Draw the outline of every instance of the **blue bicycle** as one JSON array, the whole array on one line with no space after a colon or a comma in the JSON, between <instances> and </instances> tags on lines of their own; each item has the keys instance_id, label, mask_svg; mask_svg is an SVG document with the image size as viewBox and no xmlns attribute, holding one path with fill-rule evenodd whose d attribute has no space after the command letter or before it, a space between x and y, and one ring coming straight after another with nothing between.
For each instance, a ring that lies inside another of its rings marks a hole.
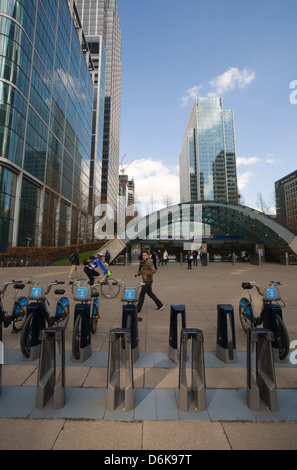
<instances>
[{"instance_id":1,"label":"blue bicycle","mask_svg":"<svg viewBox=\"0 0 297 470\"><path fill-rule=\"evenodd\" d=\"M98 325L98 321L100 317L99 308L99 293L96 289L101 286L100 282L90 286L84 279L77 281L70 281L69 284L72 285L72 291L74 300L78 301L82 304L86 304L90 303L90 308L89 327L92 333L95 334ZM80 311L76 313L74 322L72 338L72 350L73 356L76 360L80 359L81 340L82 336L83 322L82 312Z\"/></svg>"},{"instance_id":2,"label":"blue bicycle","mask_svg":"<svg viewBox=\"0 0 297 470\"><path fill-rule=\"evenodd\" d=\"M26 285L21 282L23 281L16 281L14 280L5 282L0 290L0 321L6 329L12 323L12 332L19 332L23 327L26 320L27 314L27 310L28 300L25 296L18 297L18 291L23 289ZM4 309L2 301L6 290L9 285L12 285L15 290L11 310L9 315Z\"/></svg>"}]
</instances>

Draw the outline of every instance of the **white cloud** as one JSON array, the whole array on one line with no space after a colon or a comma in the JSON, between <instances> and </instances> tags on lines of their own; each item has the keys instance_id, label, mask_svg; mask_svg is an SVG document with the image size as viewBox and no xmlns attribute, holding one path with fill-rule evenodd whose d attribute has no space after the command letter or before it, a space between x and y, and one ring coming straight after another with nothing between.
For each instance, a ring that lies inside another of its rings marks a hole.
<instances>
[{"instance_id":1,"label":"white cloud","mask_svg":"<svg viewBox=\"0 0 297 470\"><path fill-rule=\"evenodd\" d=\"M254 71L249 70L247 66L241 70L235 67L230 67L227 71L211 80L210 84L214 89L213 91L208 93L208 96L221 96L237 87L244 88L250 84L254 80L256 76Z\"/></svg>"},{"instance_id":2,"label":"white cloud","mask_svg":"<svg viewBox=\"0 0 297 470\"><path fill-rule=\"evenodd\" d=\"M249 171L239 174L238 175L238 189L241 190L245 188L250 182L254 176L255 176L253 172Z\"/></svg>"},{"instance_id":3,"label":"white cloud","mask_svg":"<svg viewBox=\"0 0 297 470\"><path fill-rule=\"evenodd\" d=\"M139 160L134 161L127 172L130 178L134 177L136 201L142 215L145 215L153 210L157 210L165 206L163 201L165 196L166 196L175 204L180 202L179 167L170 168L161 161L160 160L146 159L144 158Z\"/></svg>"},{"instance_id":4,"label":"white cloud","mask_svg":"<svg viewBox=\"0 0 297 470\"><path fill-rule=\"evenodd\" d=\"M228 70L214 78L208 84L213 90L207 93L208 96L222 96L235 88L240 88L242 89L248 86L256 77L255 72L246 67L241 70L235 67L230 67ZM199 95L204 85L202 83L194 86L186 91L186 95L182 97L181 104L184 107L188 105L189 101L193 102L195 98Z\"/></svg>"},{"instance_id":5,"label":"white cloud","mask_svg":"<svg viewBox=\"0 0 297 470\"><path fill-rule=\"evenodd\" d=\"M244 165L248 166L250 165L254 165L260 162L261 160L260 158L256 157L239 157L235 160L237 161L237 165Z\"/></svg>"},{"instance_id":6,"label":"white cloud","mask_svg":"<svg viewBox=\"0 0 297 470\"><path fill-rule=\"evenodd\" d=\"M197 85L187 90L186 96L182 97L181 104L184 108L189 102L190 100L192 103L199 94L200 90L202 87L201 83L200 85Z\"/></svg>"}]
</instances>

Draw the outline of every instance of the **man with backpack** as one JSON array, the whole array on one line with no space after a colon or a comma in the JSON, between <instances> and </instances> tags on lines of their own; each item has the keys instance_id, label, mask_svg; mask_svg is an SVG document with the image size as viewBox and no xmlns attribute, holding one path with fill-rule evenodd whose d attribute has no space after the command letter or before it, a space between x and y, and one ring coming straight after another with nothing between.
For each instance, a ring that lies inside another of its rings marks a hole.
<instances>
[{"instance_id":1,"label":"man with backpack","mask_svg":"<svg viewBox=\"0 0 297 470\"><path fill-rule=\"evenodd\" d=\"M84 270L89 279L89 282L91 286L94 284L94 277L96 277L100 275L95 269L99 267L104 272L110 276L111 272L105 267L101 260L101 257L105 257L103 253L99 253L95 256L97 257L92 256L85 260L84 260L83 264L85 265Z\"/></svg>"},{"instance_id":2,"label":"man with backpack","mask_svg":"<svg viewBox=\"0 0 297 470\"><path fill-rule=\"evenodd\" d=\"M77 266L79 265L79 248L76 248L76 250L70 254L69 259L71 263L71 268L69 274L69 279L72 279L72 276L75 270L77 276L79 277L79 274Z\"/></svg>"}]
</instances>

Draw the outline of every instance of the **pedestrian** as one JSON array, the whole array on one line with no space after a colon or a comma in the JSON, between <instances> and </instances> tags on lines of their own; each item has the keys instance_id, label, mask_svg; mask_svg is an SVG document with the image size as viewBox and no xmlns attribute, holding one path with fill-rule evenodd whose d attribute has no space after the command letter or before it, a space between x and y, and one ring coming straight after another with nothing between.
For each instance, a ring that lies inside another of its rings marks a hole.
<instances>
[{"instance_id":1,"label":"pedestrian","mask_svg":"<svg viewBox=\"0 0 297 470\"><path fill-rule=\"evenodd\" d=\"M194 250L192 254L193 256L193 266L197 266L198 255L198 251L196 250Z\"/></svg>"},{"instance_id":2,"label":"pedestrian","mask_svg":"<svg viewBox=\"0 0 297 470\"><path fill-rule=\"evenodd\" d=\"M158 250L157 254L158 260L158 266L160 266L162 264L163 267L163 255L161 251L162 250Z\"/></svg>"},{"instance_id":3,"label":"pedestrian","mask_svg":"<svg viewBox=\"0 0 297 470\"><path fill-rule=\"evenodd\" d=\"M187 255L188 268L186 269L192 269L192 265L193 257L191 251L189 251Z\"/></svg>"},{"instance_id":4,"label":"pedestrian","mask_svg":"<svg viewBox=\"0 0 297 470\"><path fill-rule=\"evenodd\" d=\"M163 256L163 260L166 267L168 260L168 254L167 250L164 250Z\"/></svg>"},{"instance_id":5,"label":"pedestrian","mask_svg":"<svg viewBox=\"0 0 297 470\"><path fill-rule=\"evenodd\" d=\"M152 259L155 270L159 269L157 267L157 258L156 253L154 250L152 253Z\"/></svg>"},{"instance_id":6,"label":"pedestrian","mask_svg":"<svg viewBox=\"0 0 297 470\"><path fill-rule=\"evenodd\" d=\"M105 264L106 262L108 267L109 265L109 264L111 256L108 250L106 250L105 255Z\"/></svg>"},{"instance_id":7,"label":"pedestrian","mask_svg":"<svg viewBox=\"0 0 297 470\"><path fill-rule=\"evenodd\" d=\"M69 279L72 279L72 277L75 270L77 277L79 277L80 276L78 271L79 259L79 248L76 248L74 252L69 256L69 258L71 262L71 268L69 274Z\"/></svg>"},{"instance_id":8,"label":"pedestrian","mask_svg":"<svg viewBox=\"0 0 297 470\"><path fill-rule=\"evenodd\" d=\"M142 276L143 281L144 285L143 284L139 297L139 301L137 307L138 313L140 313L143 305L145 296L146 294L155 302L157 311L161 311L164 307L164 305L152 291L153 275L156 271L153 265L153 262L149 259L149 255L147 251L142 252L142 260L140 263L139 270L135 277Z\"/></svg>"},{"instance_id":9,"label":"pedestrian","mask_svg":"<svg viewBox=\"0 0 297 470\"><path fill-rule=\"evenodd\" d=\"M94 283L94 277L100 276L99 275L99 274L95 269L99 267L101 270L110 276L111 272L104 266L101 259L105 255L102 253L97 253L96 257L92 256L83 261L85 266L84 271L88 277L89 279L89 284L92 286Z\"/></svg>"}]
</instances>

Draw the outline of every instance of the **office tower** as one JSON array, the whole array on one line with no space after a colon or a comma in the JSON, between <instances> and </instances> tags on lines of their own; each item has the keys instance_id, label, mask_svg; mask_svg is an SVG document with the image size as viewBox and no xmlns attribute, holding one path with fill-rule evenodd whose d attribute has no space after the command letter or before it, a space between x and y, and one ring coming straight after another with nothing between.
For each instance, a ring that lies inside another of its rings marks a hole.
<instances>
[{"instance_id":1,"label":"office tower","mask_svg":"<svg viewBox=\"0 0 297 470\"><path fill-rule=\"evenodd\" d=\"M93 86L91 74L93 66L74 2L69 0L0 1L0 187L1 193L0 216L0 251L6 251L8 246L27 245L27 239L31 239L31 245L40 246L66 245L88 241L88 212Z\"/></svg>"},{"instance_id":2,"label":"office tower","mask_svg":"<svg viewBox=\"0 0 297 470\"><path fill-rule=\"evenodd\" d=\"M181 202L198 201L221 201L237 203L238 199L234 128L233 110L223 110L222 99L217 97L202 97L195 100L186 130L180 155L180 194Z\"/></svg>"},{"instance_id":3,"label":"office tower","mask_svg":"<svg viewBox=\"0 0 297 470\"><path fill-rule=\"evenodd\" d=\"M121 84L121 34L118 11L117 0L76 0L77 7L84 31L88 41L89 36L102 36L106 55L105 86L104 122L103 139L102 170L101 201L110 204L116 211L119 182L119 151L120 129Z\"/></svg>"},{"instance_id":4,"label":"office tower","mask_svg":"<svg viewBox=\"0 0 297 470\"><path fill-rule=\"evenodd\" d=\"M276 217L278 221L289 228L297 234L297 171L295 171L275 182L276 209Z\"/></svg>"}]
</instances>

